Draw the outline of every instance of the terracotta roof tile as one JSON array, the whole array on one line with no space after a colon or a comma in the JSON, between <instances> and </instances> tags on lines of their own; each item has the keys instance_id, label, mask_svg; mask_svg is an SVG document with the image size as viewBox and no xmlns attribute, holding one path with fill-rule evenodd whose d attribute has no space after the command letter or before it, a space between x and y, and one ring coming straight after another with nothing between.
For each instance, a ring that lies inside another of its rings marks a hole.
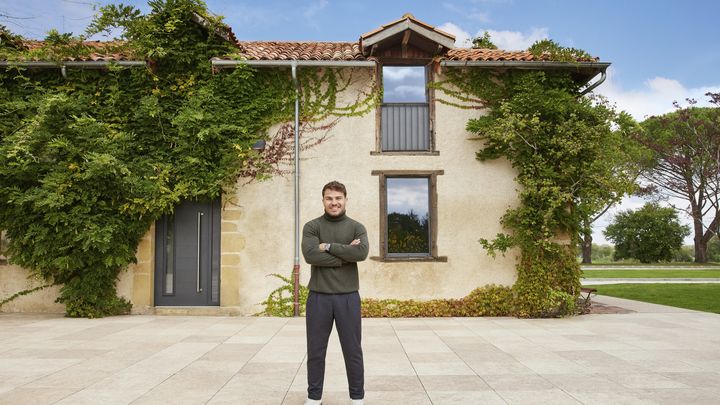
<instances>
[{"instance_id":1,"label":"terracotta roof tile","mask_svg":"<svg viewBox=\"0 0 720 405\"><path fill-rule=\"evenodd\" d=\"M444 60L467 61L551 61L549 55L542 54L538 57L527 51L508 51L497 49L456 48L448 51L443 58ZM577 62L596 62L600 59L595 57L578 59Z\"/></svg>"},{"instance_id":2,"label":"terracotta roof tile","mask_svg":"<svg viewBox=\"0 0 720 405\"><path fill-rule=\"evenodd\" d=\"M239 55L249 60L321 60L332 61L355 60L368 60L360 51L359 44L354 42L301 42L255 41L247 42L239 41L238 45L240 49ZM448 50L440 59L458 61L541 61L546 59L536 57L528 51L510 51L486 49L460 48Z\"/></svg>"},{"instance_id":3,"label":"terracotta roof tile","mask_svg":"<svg viewBox=\"0 0 720 405\"><path fill-rule=\"evenodd\" d=\"M527 51L508 51L493 49L454 48L448 51L444 59L448 60L463 61L531 61L542 60L542 58L538 59L534 55Z\"/></svg>"},{"instance_id":4,"label":"terracotta roof tile","mask_svg":"<svg viewBox=\"0 0 720 405\"><path fill-rule=\"evenodd\" d=\"M321 60L334 61L367 60L362 54L358 43L344 42L283 42L253 41L249 42L239 41L240 54L249 60Z\"/></svg>"},{"instance_id":5,"label":"terracotta roof tile","mask_svg":"<svg viewBox=\"0 0 720 405\"><path fill-rule=\"evenodd\" d=\"M83 45L97 51L92 51L85 55L65 58L64 61L80 62L81 61L95 61L99 62L106 61L111 61L115 62L120 61L137 60L131 52L127 50L120 52L117 51L124 45L124 41L84 41ZM23 44L26 50L32 51L40 48L44 45L44 41L32 40L24 40ZM34 58L30 61L41 61L37 58Z\"/></svg>"},{"instance_id":6,"label":"terracotta roof tile","mask_svg":"<svg viewBox=\"0 0 720 405\"><path fill-rule=\"evenodd\" d=\"M319 61L356 61L373 60L365 57L362 53L358 42L290 42L268 41L236 41L240 53L231 57L240 56L248 60L296 60ZM537 57L526 51L510 51L485 49L461 48L449 49L446 54L441 57L442 60L461 61L541 61L546 59ZM124 43L120 41L87 41L83 44L97 50L85 56L67 58L66 61L118 61L137 60L130 51L116 52ZM43 41L27 40L23 42L28 50L38 49L43 45ZM218 59L230 59L231 56L223 56ZM586 61L597 61L597 59L591 59Z\"/></svg>"}]
</instances>

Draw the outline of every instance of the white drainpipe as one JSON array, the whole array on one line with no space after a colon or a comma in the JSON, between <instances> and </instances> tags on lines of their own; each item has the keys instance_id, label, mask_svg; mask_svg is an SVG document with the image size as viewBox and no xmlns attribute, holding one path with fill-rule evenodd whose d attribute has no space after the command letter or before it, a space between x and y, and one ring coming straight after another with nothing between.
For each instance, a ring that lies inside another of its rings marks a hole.
<instances>
[{"instance_id":1,"label":"white drainpipe","mask_svg":"<svg viewBox=\"0 0 720 405\"><path fill-rule=\"evenodd\" d=\"M295 238L293 277L293 295L294 317L300 316L299 289L300 265L300 189L299 185L300 177L299 154L300 153L299 142L299 85L297 77L297 62L291 65L292 76L295 87L295 102L294 141L294 165L295 169L294 194L294 226Z\"/></svg>"},{"instance_id":2,"label":"white drainpipe","mask_svg":"<svg viewBox=\"0 0 720 405\"><path fill-rule=\"evenodd\" d=\"M300 245L301 241L300 228L300 170L299 161L300 153L299 140L300 136L299 119L299 84L297 78L297 68L301 66L306 67L374 67L376 62L368 61L321 61L287 60L278 61L274 60L230 60L212 59L212 68L233 68L239 65L246 65L258 67L290 67L295 88L294 146L294 165L295 169L294 188L294 237L295 241L293 275L293 296L294 316L300 316L299 288L300 266Z\"/></svg>"}]
</instances>

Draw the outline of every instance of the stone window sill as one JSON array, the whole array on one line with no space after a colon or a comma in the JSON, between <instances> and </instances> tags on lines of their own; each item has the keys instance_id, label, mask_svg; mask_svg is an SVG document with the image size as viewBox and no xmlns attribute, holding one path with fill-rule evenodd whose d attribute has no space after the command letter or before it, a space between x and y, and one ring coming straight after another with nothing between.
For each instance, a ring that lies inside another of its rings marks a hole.
<instances>
[{"instance_id":1,"label":"stone window sill","mask_svg":"<svg viewBox=\"0 0 720 405\"><path fill-rule=\"evenodd\" d=\"M400 257L389 257L371 256L370 260L382 262L447 262L448 260L447 256L442 256L434 257L430 256Z\"/></svg>"},{"instance_id":2,"label":"stone window sill","mask_svg":"<svg viewBox=\"0 0 720 405\"><path fill-rule=\"evenodd\" d=\"M390 156L439 156L440 152L438 151L371 151L370 154L372 156L385 156L383 155Z\"/></svg>"}]
</instances>

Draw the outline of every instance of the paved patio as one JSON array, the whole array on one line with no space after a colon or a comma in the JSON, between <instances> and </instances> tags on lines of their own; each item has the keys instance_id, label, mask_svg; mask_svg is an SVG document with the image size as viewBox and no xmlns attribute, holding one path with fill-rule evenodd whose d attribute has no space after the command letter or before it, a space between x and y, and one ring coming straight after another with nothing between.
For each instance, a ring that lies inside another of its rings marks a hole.
<instances>
[{"instance_id":1,"label":"paved patio","mask_svg":"<svg viewBox=\"0 0 720 405\"><path fill-rule=\"evenodd\" d=\"M638 311L624 314L599 314L560 319L470 318L432 319L364 319L367 404L709 404L717 404L720 397L720 315L684 310L598 296L602 303ZM65 318L54 315L0 314L0 404L302 404L305 397L305 341L304 319L164 316L125 316L94 320ZM331 336L324 399L326 405L348 403L343 364L336 335Z\"/></svg>"}]
</instances>

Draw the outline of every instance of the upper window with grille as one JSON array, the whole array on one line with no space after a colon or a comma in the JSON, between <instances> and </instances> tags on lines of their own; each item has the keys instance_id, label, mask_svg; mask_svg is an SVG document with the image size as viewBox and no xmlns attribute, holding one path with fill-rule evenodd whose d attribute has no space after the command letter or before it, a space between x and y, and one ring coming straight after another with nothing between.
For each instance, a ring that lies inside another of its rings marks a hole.
<instances>
[{"instance_id":1,"label":"upper window with grille","mask_svg":"<svg viewBox=\"0 0 720 405\"><path fill-rule=\"evenodd\" d=\"M403 152L432 151L431 139L429 98L427 84L427 69L423 66L382 66L383 102L381 107L380 146L382 152Z\"/></svg>"}]
</instances>

